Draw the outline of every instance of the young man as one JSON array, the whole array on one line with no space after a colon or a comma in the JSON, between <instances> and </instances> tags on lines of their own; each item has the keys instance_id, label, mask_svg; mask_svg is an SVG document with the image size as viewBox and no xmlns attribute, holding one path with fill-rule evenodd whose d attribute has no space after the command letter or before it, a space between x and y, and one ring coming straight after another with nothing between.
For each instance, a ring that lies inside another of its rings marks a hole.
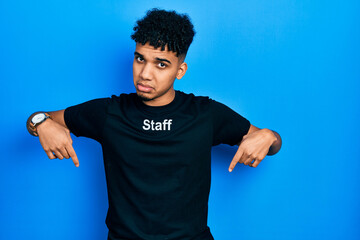
<instances>
[{"instance_id":1,"label":"young man","mask_svg":"<svg viewBox=\"0 0 360 240\"><path fill-rule=\"evenodd\" d=\"M281 148L281 138L277 133L268 129L260 129L250 124L248 120L224 105L206 97L200 97L173 90L174 81L183 77L187 69L185 57L194 35L193 25L186 15L180 15L175 12L153 9L142 19L137 22L132 38L136 43L133 66L133 77L136 93L127 94L89 101L63 110L46 113L35 113L30 116L27 123L28 129L31 134L38 136L43 148L50 159L71 158L78 168L79 162L72 146L71 132L77 136L85 136L96 140L102 145L108 191L109 207L106 222L109 229L109 240L124 239L213 239L207 224L208 202L210 187L210 169L211 147L223 143L231 145L239 144L239 148L229 167L230 173L238 162L255 168L266 155L274 155Z\"/></svg>"}]
</instances>

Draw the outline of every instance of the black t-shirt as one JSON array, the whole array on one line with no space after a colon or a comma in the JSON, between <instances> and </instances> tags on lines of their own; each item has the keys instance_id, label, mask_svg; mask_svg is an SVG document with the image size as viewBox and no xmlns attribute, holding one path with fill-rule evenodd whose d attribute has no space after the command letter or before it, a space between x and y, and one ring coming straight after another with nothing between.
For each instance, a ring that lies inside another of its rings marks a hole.
<instances>
[{"instance_id":1,"label":"black t-shirt","mask_svg":"<svg viewBox=\"0 0 360 240\"><path fill-rule=\"evenodd\" d=\"M73 134L94 139L102 145L108 192L109 207L106 220L109 231L109 239L113 240L124 239L145 239L149 240L168 239L208 240L213 238L207 225L208 202L210 187L211 171L211 147L222 143L234 145L240 142L251 126L249 121L226 106L207 97L197 97L176 90L175 99L167 105L158 107L149 106L143 103L135 93L94 100L67 108L64 115L65 123Z\"/></svg>"}]
</instances>

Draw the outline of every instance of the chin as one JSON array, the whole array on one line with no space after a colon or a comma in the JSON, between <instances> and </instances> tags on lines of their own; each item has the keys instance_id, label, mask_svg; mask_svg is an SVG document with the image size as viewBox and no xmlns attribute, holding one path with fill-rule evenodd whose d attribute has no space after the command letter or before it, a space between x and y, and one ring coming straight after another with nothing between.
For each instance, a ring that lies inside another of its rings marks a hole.
<instances>
[{"instance_id":1,"label":"chin","mask_svg":"<svg viewBox=\"0 0 360 240\"><path fill-rule=\"evenodd\" d=\"M144 95L141 93L137 92L138 97L143 101L150 101L154 99L154 98L149 97Z\"/></svg>"}]
</instances>

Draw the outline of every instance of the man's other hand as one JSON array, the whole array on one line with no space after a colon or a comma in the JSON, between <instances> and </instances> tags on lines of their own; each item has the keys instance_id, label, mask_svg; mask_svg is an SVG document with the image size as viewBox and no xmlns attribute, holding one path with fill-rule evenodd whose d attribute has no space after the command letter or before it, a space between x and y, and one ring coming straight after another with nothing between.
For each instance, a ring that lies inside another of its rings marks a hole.
<instances>
[{"instance_id":1,"label":"man's other hand","mask_svg":"<svg viewBox=\"0 0 360 240\"><path fill-rule=\"evenodd\" d=\"M72 143L73 142L70 135L70 131L65 127L56 122L51 119L48 119L37 127L37 134L38 132L40 142L49 159L53 159L57 158L61 160L65 158L68 159L71 157L76 167L79 167L79 162L76 154L73 148Z\"/></svg>"},{"instance_id":2,"label":"man's other hand","mask_svg":"<svg viewBox=\"0 0 360 240\"><path fill-rule=\"evenodd\" d=\"M266 129L260 129L256 131L249 133L243 137L238 149L228 169L231 173L235 166L238 162L248 166L257 167L259 164L265 157L268 153L270 148L275 141L277 141L277 138L273 131Z\"/></svg>"}]
</instances>

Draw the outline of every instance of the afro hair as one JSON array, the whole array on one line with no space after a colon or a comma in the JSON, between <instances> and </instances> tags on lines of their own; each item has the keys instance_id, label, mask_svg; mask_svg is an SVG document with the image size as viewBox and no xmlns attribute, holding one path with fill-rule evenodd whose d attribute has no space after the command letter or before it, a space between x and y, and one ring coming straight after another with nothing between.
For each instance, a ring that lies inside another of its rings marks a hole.
<instances>
[{"instance_id":1,"label":"afro hair","mask_svg":"<svg viewBox=\"0 0 360 240\"><path fill-rule=\"evenodd\" d=\"M186 55L195 34L194 27L189 18L187 14L179 14L174 11L170 11L160 10L155 8L148 11L145 17L141 19L136 22L136 26L133 28L134 32L131 37L136 43L140 43L144 45L148 42L152 46L156 48L161 47L162 52L165 48L166 45L169 51L175 52L177 56L182 55Z\"/></svg>"}]
</instances>

